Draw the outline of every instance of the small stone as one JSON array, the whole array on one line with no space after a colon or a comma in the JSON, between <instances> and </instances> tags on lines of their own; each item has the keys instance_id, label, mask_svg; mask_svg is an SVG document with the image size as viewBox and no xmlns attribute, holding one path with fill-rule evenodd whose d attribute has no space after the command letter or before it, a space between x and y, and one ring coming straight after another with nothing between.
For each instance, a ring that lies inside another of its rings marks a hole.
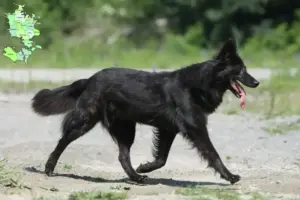
<instances>
[{"instance_id":1,"label":"small stone","mask_svg":"<svg viewBox=\"0 0 300 200\"><path fill-rule=\"evenodd\" d=\"M53 186L50 190L50 191L55 192L59 191L60 190L54 187Z\"/></svg>"},{"instance_id":2,"label":"small stone","mask_svg":"<svg viewBox=\"0 0 300 200\"><path fill-rule=\"evenodd\" d=\"M125 187L122 189L126 190L130 190L132 188L129 187Z\"/></svg>"}]
</instances>

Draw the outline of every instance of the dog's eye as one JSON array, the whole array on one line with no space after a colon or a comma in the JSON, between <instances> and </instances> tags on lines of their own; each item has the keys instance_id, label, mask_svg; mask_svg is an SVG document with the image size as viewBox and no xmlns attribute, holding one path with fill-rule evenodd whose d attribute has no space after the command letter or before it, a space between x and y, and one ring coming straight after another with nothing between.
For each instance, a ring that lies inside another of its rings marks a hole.
<instances>
[{"instance_id":1,"label":"dog's eye","mask_svg":"<svg viewBox=\"0 0 300 200\"><path fill-rule=\"evenodd\" d=\"M240 71L239 69L239 75L242 75L245 71L245 69L241 69Z\"/></svg>"}]
</instances>

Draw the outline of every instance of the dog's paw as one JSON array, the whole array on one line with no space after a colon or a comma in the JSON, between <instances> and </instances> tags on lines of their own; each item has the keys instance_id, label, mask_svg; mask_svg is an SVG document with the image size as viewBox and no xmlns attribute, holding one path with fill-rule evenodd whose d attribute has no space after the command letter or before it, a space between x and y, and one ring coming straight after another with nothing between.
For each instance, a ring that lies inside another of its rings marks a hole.
<instances>
[{"instance_id":1,"label":"dog's paw","mask_svg":"<svg viewBox=\"0 0 300 200\"><path fill-rule=\"evenodd\" d=\"M221 179L222 178L230 182L232 185L238 182L239 180L240 182L241 177L238 175L234 175L232 174L227 177L223 177L225 176L221 175Z\"/></svg>"},{"instance_id":2,"label":"dog's paw","mask_svg":"<svg viewBox=\"0 0 300 200\"><path fill-rule=\"evenodd\" d=\"M221 175L221 179L222 178L230 182L231 184L232 185L241 180L241 176L240 175L236 175L232 174L230 176L226 177L225 177Z\"/></svg>"},{"instance_id":3,"label":"dog's paw","mask_svg":"<svg viewBox=\"0 0 300 200\"><path fill-rule=\"evenodd\" d=\"M144 164L140 164L137 168L136 171L138 173L145 173L149 172L148 166L150 162L148 162Z\"/></svg>"},{"instance_id":4,"label":"dog's paw","mask_svg":"<svg viewBox=\"0 0 300 200\"><path fill-rule=\"evenodd\" d=\"M131 180L136 182L139 183L144 183L147 178L148 180L148 176L144 175L140 175L138 176L131 179Z\"/></svg>"},{"instance_id":5,"label":"dog's paw","mask_svg":"<svg viewBox=\"0 0 300 200\"><path fill-rule=\"evenodd\" d=\"M139 183L144 183L148 178L148 176L144 175L142 175L138 177L136 181Z\"/></svg>"},{"instance_id":6,"label":"dog's paw","mask_svg":"<svg viewBox=\"0 0 300 200\"><path fill-rule=\"evenodd\" d=\"M234 175L230 177L230 182L232 185L239 181L240 181L241 177L238 175Z\"/></svg>"},{"instance_id":7,"label":"dog's paw","mask_svg":"<svg viewBox=\"0 0 300 200\"><path fill-rule=\"evenodd\" d=\"M45 174L48 176L52 176L53 174L53 170L54 172L55 165L54 165L51 163L47 163L45 166Z\"/></svg>"}]
</instances>

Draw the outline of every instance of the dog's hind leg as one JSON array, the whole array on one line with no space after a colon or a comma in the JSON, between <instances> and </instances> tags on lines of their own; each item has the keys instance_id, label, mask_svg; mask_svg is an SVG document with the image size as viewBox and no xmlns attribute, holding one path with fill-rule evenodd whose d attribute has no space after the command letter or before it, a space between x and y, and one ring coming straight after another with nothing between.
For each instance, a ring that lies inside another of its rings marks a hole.
<instances>
[{"instance_id":1,"label":"dog's hind leg","mask_svg":"<svg viewBox=\"0 0 300 200\"><path fill-rule=\"evenodd\" d=\"M139 173L147 173L163 167L165 164L167 160L171 146L176 136L176 132L172 132L161 129L158 129L158 131L154 133L154 141L153 139L154 147L153 152L152 152L155 159L153 162L149 162L144 164L140 164L136 171Z\"/></svg>"},{"instance_id":2,"label":"dog's hind leg","mask_svg":"<svg viewBox=\"0 0 300 200\"><path fill-rule=\"evenodd\" d=\"M59 158L63 152L69 144L77 139L82 136L93 128L98 121L98 114L97 116L95 105L85 106L82 105L78 107L71 111L66 115L62 124L62 130L63 134L56 147L52 153L51 153L45 166L45 172L48 176L52 175L55 167Z\"/></svg>"},{"instance_id":3,"label":"dog's hind leg","mask_svg":"<svg viewBox=\"0 0 300 200\"><path fill-rule=\"evenodd\" d=\"M137 173L133 168L131 163L130 154L130 149L134 141L135 137L135 129L136 123L132 121L115 118L110 125L109 129L108 127L109 132L112 137L116 142L119 148L119 156L118 158L122 167L128 176L131 180L138 183L142 183L147 177L148 176L142 176L138 174Z\"/></svg>"}]
</instances>

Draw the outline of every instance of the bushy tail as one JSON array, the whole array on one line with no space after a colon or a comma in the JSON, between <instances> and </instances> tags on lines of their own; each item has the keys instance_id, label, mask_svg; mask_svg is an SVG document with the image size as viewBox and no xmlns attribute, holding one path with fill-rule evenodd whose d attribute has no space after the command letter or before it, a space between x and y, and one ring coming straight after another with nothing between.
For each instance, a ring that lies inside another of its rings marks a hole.
<instances>
[{"instance_id":1,"label":"bushy tail","mask_svg":"<svg viewBox=\"0 0 300 200\"><path fill-rule=\"evenodd\" d=\"M59 114L64 113L73 108L74 108L76 101L86 87L88 82L88 79L80 79L67 86L62 86L51 90L49 89L45 89L41 90L34 95L36 96L33 97L31 106L34 111L39 114L43 116L46 116Z\"/></svg>"}]
</instances>

